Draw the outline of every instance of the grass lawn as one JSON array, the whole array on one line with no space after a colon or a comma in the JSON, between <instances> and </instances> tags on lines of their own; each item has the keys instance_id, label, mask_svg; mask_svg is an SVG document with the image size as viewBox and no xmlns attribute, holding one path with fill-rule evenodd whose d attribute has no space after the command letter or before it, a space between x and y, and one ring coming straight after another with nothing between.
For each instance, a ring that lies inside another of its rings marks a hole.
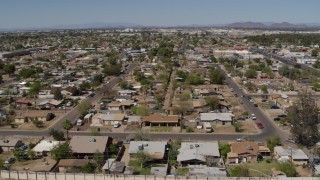
<instances>
[{"instance_id":1,"label":"grass lawn","mask_svg":"<svg viewBox=\"0 0 320 180\"><path fill-rule=\"evenodd\" d=\"M134 170L133 174L136 175L150 175L151 169L151 167L147 167L141 168L141 164L138 161L132 160L130 161L129 161L128 165L134 168Z\"/></svg>"},{"instance_id":2,"label":"grass lawn","mask_svg":"<svg viewBox=\"0 0 320 180\"><path fill-rule=\"evenodd\" d=\"M270 109L271 105L270 104L262 103L258 103L258 106L262 109Z\"/></svg>"},{"instance_id":3,"label":"grass lawn","mask_svg":"<svg viewBox=\"0 0 320 180\"><path fill-rule=\"evenodd\" d=\"M158 126L154 126L150 128L150 131L153 132L171 132L172 131L172 127Z\"/></svg>"},{"instance_id":4,"label":"grass lawn","mask_svg":"<svg viewBox=\"0 0 320 180\"><path fill-rule=\"evenodd\" d=\"M176 170L177 174L177 175L182 176L187 175L189 172L189 168L181 167Z\"/></svg>"},{"instance_id":5,"label":"grass lawn","mask_svg":"<svg viewBox=\"0 0 320 180\"><path fill-rule=\"evenodd\" d=\"M272 162L268 163L265 161L261 161L263 162L255 163L248 163L246 164L249 169L252 169L263 173L267 175L270 175L271 171L272 168L276 167L276 162L274 161L270 161ZM250 170L250 174L257 176L261 176L261 174L257 172L251 171Z\"/></svg>"}]
</instances>

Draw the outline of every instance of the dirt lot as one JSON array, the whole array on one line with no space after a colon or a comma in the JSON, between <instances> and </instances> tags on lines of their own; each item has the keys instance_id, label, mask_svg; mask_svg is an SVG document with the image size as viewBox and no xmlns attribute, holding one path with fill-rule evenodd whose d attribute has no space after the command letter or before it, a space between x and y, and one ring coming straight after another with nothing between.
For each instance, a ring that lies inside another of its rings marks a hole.
<instances>
[{"instance_id":1,"label":"dirt lot","mask_svg":"<svg viewBox=\"0 0 320 180\"><path fill-rule=\"evenodd\" d=\"M49 157L45 157L47 158L43 158L35 160L30 160L22 162L16 162L11 166L11 170L15 170L20 171L28 169L30 171L50 171L55 165L56 163L57 162Z\"/></svg>"}]
</instances>

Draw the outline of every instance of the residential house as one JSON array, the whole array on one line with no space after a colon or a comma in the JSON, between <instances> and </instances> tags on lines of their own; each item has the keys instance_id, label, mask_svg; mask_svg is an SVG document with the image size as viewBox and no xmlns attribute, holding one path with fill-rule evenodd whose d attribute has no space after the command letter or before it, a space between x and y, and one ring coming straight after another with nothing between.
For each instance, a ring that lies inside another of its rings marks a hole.
<instances>
[{"instance_id":1,"label":"residential house","mask_svg":"<svg viewBox=\"0 0 320 180\"><path fill-rule=\"evenodd\" d=\"M180 124L180 119L178 115L170 115L166 116L159 113L155 113L148 116L143 116L142 119L142 124L145 126L179 126Z\"/></svg>"},{"instance_id":2,"label":"residential house","mask_svg":"<svg viewBox=\"0 0 320 180\"><path fill-rule=\"evenodd\" d=\"M212 124L220 124L224 125L227 124L231 124L234 118L234 115L231 113L200 113L200 118L199 116L200 122L208 122Z\"/></svg>"},{"instance_id":3,"label":"residential house","mask_svg":"<svg viewBox=\"0 0 320 180\"><path fill-rule=\"evenodd\" d=\"M157 160L166 160L167 150L167 142L159 141L130 141L128 152L130 155L131 156L135 156L133 155L141 151L142 151L148 154L152 159Z\"/></svg>"},{"instance_id":4,"label":"residential house","mask_svg":"<svg viewBox=\"0 0 320 180\"><path fill-rule=\"evenodd\" d=\"M227 177L226 169L225 168L213 167L209 167L206 165L189 165L189 176L204 177Z\"/></svg>"},{"instance_id":5,"label":"residential house","mask_svg":"<svg viewBox=\"0 0 320 180\"><path fill-rule=\"evenodd\" d=\"M25 110L31 107L32 105L32 101L29 99L24 97L22 98L21 98L16 101L15 102L16 108L21 110Z\"/></svg>"},{"instance_id":6,"label":"residential house","mask_svg":"<svg viewBox=\"0 0 320 180\"><path fill-rule=\"evenodd\" d=\"M281 146L277 146L275 147L274 148L274 153L275 159L279 160L277 161L289 160L293 162L294 164L299 165L307 165L309 161L309 157L300 149L284 148L286 147Z\"/></svg>"},{"instance_id":7,"label":"residential house","mask_svg":"<svg viewBox=\"0 0 320 180\"><path fill-rule=\"evenodd\" d=\"M137 91L129 90L122 90L118 91L118 94L121 96L130 96L130 97L134 95L136 95Z\"/></svg>"},{"instance_id":8,"label":"residential house","mask_svg":"<svg viewBox=\"0 0 320 180\"><path fill-rule=\"evenodd\" d=\"M39 108L40 109L44 110L45 108L45 110L56 109L61 105L61 102L53 99L47 99L39 101L37 105Z\"/></svg>"},{"instance_id":9,"label":"residential house","mask_svg":"<svg viewBox=\"0 0 320 180\"><path fill-rule=\"evenodd\" d=\"M37 158L38 157L48 156L52 149L60 144L64 143L64 141L55 141L47 140L43 140L37 144L33 149L33 150L36 154Z\"/></svg>"},{"instance_id":10,"label":"residential house","mask_svg":"<svg viewBox=\"0 0 320 180\"><path fill-rule=\"evenodd\" d=\"M123 102L114 101L107 104L108 110L125 110L130 109L133 105L133 101L131 100L127 101L121 101Z\"/></svg>"},{"instance_id":11,"label":"residential house","mask_svg":"<svg viewBox=\"0 0 320 180\"><path fill-rule=\"evenodd\" d=\"M54 114L47 111L32 110L22 113L20 113L14 117L14 119L15 123L20 124L31 121L36 120L38 120L43 122L50 121L53 117L54 119Z\"/></svg>"},{"instance_id":12,"label":"residential house","mask_svg":"<svg viewBox=\"0 0 320 180\"><path fill-rule=\"evenodd\" d=\"M111 114L109 113L107 114L98 113L94 115L92 119L93 119L93 121L97 122L97 119L101 124L106 125L111 125L118 124L122 124L125 118L125 115L123 114Z\"/></svg>"},{"instance_id":13,"label":"residential house","mask_svg":"<svg viewBox=\"0 0 320 180\"><path fill-rule=\"evenodd\" d=\"M270 150L262 144L258 144L257 142L251 141L246 141L242 142L235 142L230 144L231 153L230 151L227 155L226 165L227 164L236 164L244 162L250 162L254 163L258 161L258 158L261 159L264 157L270 156Z\"/></svg>"},{"instance_id":14,"label":"residential house","mask_svg":"<svg viewBox=\"0 0 320 180\"><path fill-rule=\"evenodd\" d=\"M16 148L21 147L19 146L23 145L22 141L17 139L13 139L9 138L11 139L4 139L0 141L0 152L11 152Z\"/></svg>"},{"instance_id":15,"label":"residential house","mask_svg":"<svg viewBox=\"0 0 320 180\"><path fill-rule=\"evenodd\" d=\"M69 170L76 168L81 168L88 164L89 162L90 164L90 160L88 159L61 159L57 165L55 171L55 172L59 172L64 173L68 171Z\"/></svg>"},{"instance_id":16,"label":"residential house","mask_svg":"<svg viewBox=\"0 0 320 180\"><path fill-rule=\"evenodd\" d=\"M220 161L220 157L219 148L218 142L214 141L216 142L182 142L181 144L181 148L179 149L179 153L177 157L177 161L182 165L199 164L206 164L210 162L213 165L219 165Z\"/></svg>"},{"instance_id":17,"label":"residential house","mask_svg":"<svg viewBox=\"0 0 320 180\"><path fill-rule=\"evenodd\" d=\"M107 136L73 136L70 141L70 146L75 157L83 158L87 158L92 159L95 153L98 152L102 153L105 157L106 156L108 151L108 147L112 142L112 138L111 138Z\"/></svg>"}]
</instances>

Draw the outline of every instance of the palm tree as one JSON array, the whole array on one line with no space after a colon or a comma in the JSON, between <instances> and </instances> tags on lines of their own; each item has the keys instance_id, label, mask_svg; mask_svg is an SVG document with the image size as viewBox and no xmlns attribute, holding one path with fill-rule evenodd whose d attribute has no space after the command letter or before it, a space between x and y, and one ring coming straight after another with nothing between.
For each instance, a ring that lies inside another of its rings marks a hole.
<instances>
[{"instance_id":1,"label":"palm tree","mask_svg":"<svg viewBox=\"0 0 320 180\"><path fill-rule=\"evenodd\" d=\"M70 120L66 119L65 119L63 123L63 127L66 131L67 135L67 139L69 139L68 136L68 132L73 126Z\"/></svg>"}]
</instances>

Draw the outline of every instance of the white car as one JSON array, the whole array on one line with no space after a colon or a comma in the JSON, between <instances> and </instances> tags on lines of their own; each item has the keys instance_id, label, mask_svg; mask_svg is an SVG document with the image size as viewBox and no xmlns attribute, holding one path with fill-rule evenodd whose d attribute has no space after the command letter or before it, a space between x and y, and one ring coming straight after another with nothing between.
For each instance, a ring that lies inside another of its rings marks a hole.
<instances>
[{"instance_id":1,"label":"white car","mask_svg":"<svg viewBox=\"0 0 320 180\"><path fill-rule=\"evenodd\" d=\"M255 114L252 114L251 116L252 120L256 120L256 118Z\"/></svg>"},{"instance_id":2,"label":"white car","mask_svg":"<svg viewBox=\"0 0 320 180\"><path fill-rule=\"evenodd\" d=\"M230 91L233 92L234 91L233 88L230 88Z\"/></svg>"}]
</instances>

